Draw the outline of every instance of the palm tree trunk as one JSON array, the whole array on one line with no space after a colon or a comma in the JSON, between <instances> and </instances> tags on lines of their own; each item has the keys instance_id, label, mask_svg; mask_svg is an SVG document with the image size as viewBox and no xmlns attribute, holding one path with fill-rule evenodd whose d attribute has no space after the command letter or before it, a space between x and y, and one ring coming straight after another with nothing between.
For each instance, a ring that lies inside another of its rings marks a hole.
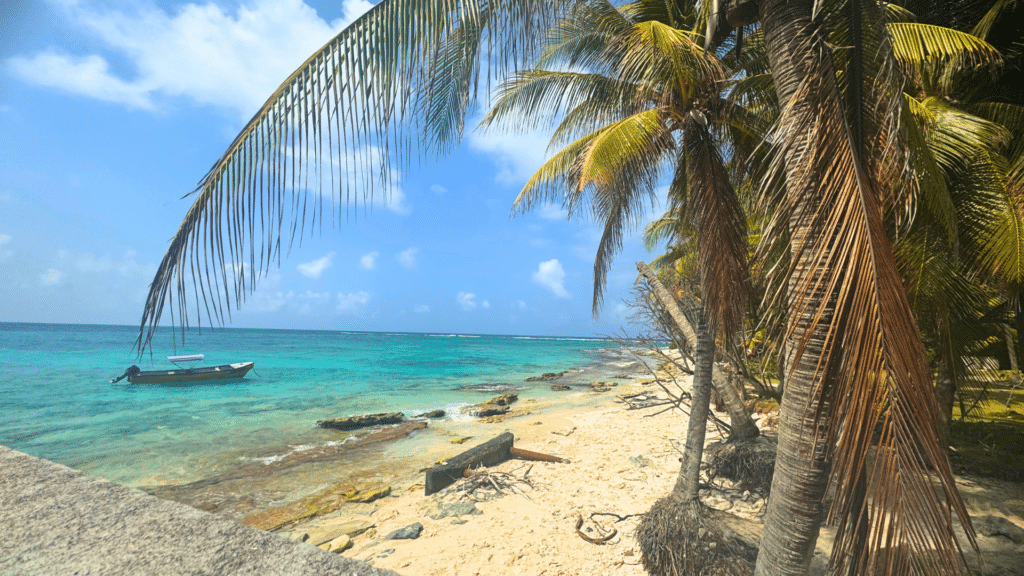
<instances>
[{"instance_id":1,"label":"palm tree trunk","mask_svg":"<svg viewBox=\"0 0 1024 576\"><path fill-rule=\"evenodd\" d=\"M697 346L695 350L695 366L691 396L691 407L683 463L673 489L673 497L686 501L696 500L698 496L699 475L706 435L707 421L710 408L711 386L711 375L715 345L714 336L710 331L706 319L702 317L697 328Z\"/></svg>"},{"instance_id":2,"label":"palm tree trunk","mask_svg":"<svg viewBox=\"0 0 1024 576\"><path fill-rule=\"evenodd\" d=\"M714 349L714 338L711 334L711 350L709 355L711 368L707 376L710 380L710 385L722 396L730 415L730 440L755 438L761 433L747 411L742 399L725 374L713 363ZM655 295L673 320L691 348L696 352L700 345L700 336L690 323L673 296L644 262L637 262L637 269L649 282ZM697 367L696 366L693 380L695 388L698 384ZM694 362L699 363L701 360L698 354Z\"/></svg>"},{"instance_id":3,"label":"palm tree trunk","mask_svg":"<svg viewBox=\"0 0 1024 576\"><path fill-rule=\"evenodd\" d=\"M793 215L790 222L791 247L801 247L793 252L793 271L788 284L790 337L786 348L789 371L781 404L777 458L765 525L755 571L755 576L802 576L808 573L825 510L823 505L830 467L826 457L827 422L815 415L827 413L829 398L821 396L821 381L830 377L834 364L821 366L819 362L826 356L827 333L835 308L834 297L823 284L815 281L824 272L810 259L825 230L811 228L806 217L817 209L817 184L810 179L793 177L818 168L806 161L818 157L820 143L807 138L795 148L789 150L786 159L787 181L804 182L807 189L787 188ZM811 16L812 6L809 0L764 0L761 6L762 24L777 92L782 106L802 104L790 100L806 79L835 73L830 62L824 62L831 52L820 36L815 39ZM793 302L800 293L802 301Z\"/></svg>"}]
</instances>

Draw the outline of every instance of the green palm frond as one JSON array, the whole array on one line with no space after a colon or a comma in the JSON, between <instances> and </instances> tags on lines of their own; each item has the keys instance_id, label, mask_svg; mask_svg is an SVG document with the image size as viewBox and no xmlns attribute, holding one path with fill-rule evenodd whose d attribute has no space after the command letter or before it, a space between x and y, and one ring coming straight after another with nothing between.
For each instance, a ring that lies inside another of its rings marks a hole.
<instances>
[{"instance_id":1,"label":"green palm frond","mask_svg":"<svg viewBox=\"0 0 1024 576\"><path fill-rule=\"evenodd\" d=\"M642 240L646 249L649 251L653 250L659 245L666 242L674 241L680 237L679 231L681 227L685 225L682 219L682 210L679 208L672 208L660 217L652 221L645 226L642 235ZM688 236L685 232L682 236Z\"/></svg>"},{"instance_id":2,"label":"green palm frond","mask_svg":"<svg viewBox=\"0 0 1024 576\"><path fill-rule=\"evenodd\" d=\"M971 30L971 34L982 39L987 39L988 35L992 28L998 20L1000 15L1004 10L1011 9L1017 4L1017 0L996 0L975 27Z\"/></svg>"},{"instance_id":3,"label":"green palm frond","mask_svg":"<svg viewBox=\"0 0 1024 576\"><path fill-rule=\"evenodd\" d=\"M649 99L647 93L641 87L599 74L537 70L529 70L517 75L499 87L496 102L481 122L481 127L488 127L499 123L504 125L513 124L515 129L531 130L560 118L568 110L576 111L580 127L597 120L623 116L635 110L637 102Z\"/></svg>"},{"instance_id":4,"label":"green palm frond","mask_svg":"<svg viewBox=\"0 0 1024 576\"><path fill-rule=\"evenodd\" d=\"M677 29L655 21L648 21L635 24L630 31L619 38L623 55L618 73L620 78L633 83L660 86L662 90L661 105L683 109L696 91L713 88L724 79L724 70L717 59L705 53L699 43L699 35Z\"/></svg>"},{"instance_id":5,"label":"green palm frond","mask_svg":"<svg viewBox=\"0 0 1024 576\"><path fill-rule=\"evenodd\" d=\"M900 5L888 2L883 2L882 5L887 23L912 22L916 22L917 19L915 15L909 10Z\"/></svg>"},{"instance_id":6,"label":"green palm frond","mask_svg":"<svg viewBox=\"0 0 1024 576\"><path fill-rule=\"evenodd\" d=\"M578 180L573 186L577 194L591 184L604 190L631 172L641 176L652 166L651 158L655 159L652 165L657 166L662 154L674 148L674 141L669 132L662 113L658 110L648 110L633 115L610 125L594 138L579 157Z\"/></svg>"},{"instance_id":7,"label":"green palm frond","mask_svg":"<svg viewBox=\"0 0 1024 576\"><path fill-rule=\"evenodd\" d=\"M908 95L904 95L904 104L900 126L902 138L907 145L908 158L918 183L918 192L914 201L920 204L943 231L948 245L956 247L957 242L957 227L956 210L947 187L946 173L938 163L929 145L928 133L932 130L936 121L936 114Z\"/></svg>"},{"instance_id":8,"label":"green palm frond","mask_svg":"<svg viewBox=\"0 0 1024 576\"><path fill-rule=\"evenodd\" d=\"M331 199L339 221L346 207L390 193L392 165L406 163L425 131L436 145L447 147L461 136L462 117L470 101L480 67L472 62L451 67L454 58L488 57L488 73L500 78L531 60L541 48L540 40L559 15L566 13L576 0L383 0L318 50L273 92L192 192L194 201L159 266L147 297L136 345L140 352L149 345L166 306L184 329L193 322L202 324L203 310L210 323L223 321L281 255L282 243L304 234L306 225L324 222L324 199Z\"/></svg>"},{"instance_id":9,"label":"green palm frond","mask_svg":"<svg viewBox=\"0 0 1024 576\"><path fill-rule=\"evenodd\" d=\"M964 167L964 161L973 159L980 150L992 153L999 153L1011 141L1011 134L1004 127L949 105L943 99L931 97L920 104L927 110L928 115L923 117L932 120L926 132L929 145L938 163L948 171L953 172Z\"/></svg>"},{"instance_id":10,"label":"green palm frond","mask_svg":"<svg viewBox=\"0 0 1024 576\"><path fill-rule=\"evenodd\" d=\"M948 94L952 89L952 83L960 76L976 68L985 67L995 68L1003 63L1003 57L997 49L980 38L951 28L911 22L888 23L887 29L892 40L893 53L904 69L924 85L925 91L930 94Z\"/></svg>"},{"instance_id":11,"label":"green palm frond","mask_svg":"<svg viewBox=\"0 0 1024 576\"><path fill-rule=\"evenodd\" d=\"M579 157L592 141L600 135L604 129L599 129L580 138L556 153L540 167L528 181L515 200L512 211L513 215L525 213L541 202L559 200L565 205L565 190L579 179L575 172L579 164Z\"/></svg>"},{"instance_id":12,"label":"green palm frond","mask_svg":"<svg viewBox=\"0 0 1024 576\"><path fill-rule=\"evenodd\" d=\"M974 115L1004 127L1010 133L1012 140L1007 156L1012 159L1024 154L1024 106L1014 104L995 102L983 102L969 105L966 110Z\"/></svg>"},{"instance_id":13,"label":"green palm frond","mask_svg":"<svg viewBox=\"0 0 1024 576\"><path fill-rule=\"evenodd\" d=\"M1011 286L1016 287L1024 286L1024 192L1022 172L1024 172L1024 159L1018 159L1015 166L1004 166L991 162L985 163L976 178L984 180L979 184L972 182L969 189L974 190L984 187L998 195L989 215L978 223L983 229L980 234L980 252L979 263L987 272L997 275Z\"/></svg>"},{"instance_id":14,"label":"green palm frond","mask_svg":"<svg viewBox=\"0 0 1024 576\"><path fill-rule=\"evenodd\" d=\"M572 69L589 70L593 69L606 70L610 64L609 59L613 56L607 51L609 41L629 28L631 22L625 15L605 0L596 0L588 2L581 2L576 5L568 16L557 23L548 34L543 52L534 64L535 68L557 68L566 66Z\"/></svg>"}]
</instances>

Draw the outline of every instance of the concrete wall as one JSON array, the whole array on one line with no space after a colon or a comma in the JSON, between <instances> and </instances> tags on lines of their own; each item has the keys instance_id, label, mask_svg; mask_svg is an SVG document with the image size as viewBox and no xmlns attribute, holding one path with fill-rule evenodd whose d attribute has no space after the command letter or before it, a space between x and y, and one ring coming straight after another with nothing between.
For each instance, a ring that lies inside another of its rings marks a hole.
<instances>
[{"instance_id":1,"label":"concrete wall","mask_svg":"<svg viewBox=\"0 0 1024 576\"><path fill-rule=\"evenodd\" d=\"M358 576L398 576L395 572L380 569L209 514L178 503L155 498L143 492L91 477L70 468L0 446L0 575L201 575L263 574L279 576L319 575Z\"/></svg>"}]
</instances>

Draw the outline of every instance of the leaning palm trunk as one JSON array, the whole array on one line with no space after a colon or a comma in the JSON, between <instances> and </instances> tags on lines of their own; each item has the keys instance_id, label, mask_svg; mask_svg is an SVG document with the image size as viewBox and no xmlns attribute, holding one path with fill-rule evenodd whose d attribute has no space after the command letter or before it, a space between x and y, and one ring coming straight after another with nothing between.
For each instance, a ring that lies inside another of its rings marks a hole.
<instances>
[{"instance_id":1,"label":"leaning palm trunk","mask_svg":"<svg viewBox=\"0 0 1024 576\"><path fill-rule=\"evenodd\" d=\"M779 167L786 175L785 219L790 237L791 259L787 288L789 372L781 405L777 461L756 570L757 576L801 576L807 574L826 509L822 503L831 480L836 493L827 518L838 527L830 568L837 573L876 574L960 574L963 569L949 511L953 506L964 527L971 523L957 492L947 458L937 442L937 410L923 346L885 231L879 200L893 197L900 149L896 120L902 102L888 67L893 52L883 32L872 31L874 53L866 55L880 74L871 82L850 81L856 91L867 90L865 97L850 96L854 126L847 119L835 67L836 55L823 28L824 17L813 21L811 0L764 0L761 6L762 26L781 110L778 132ZM849 6L882 19L872 3L852 1ZM929 465L942 486L943 496L936 494ZM865 66L853 52L852 67ZM862 42L856 28L852 44ZM867 454L877 445L872 462Z\"/></svg>"},{"instance_id":2,"label":"leaning palm trunk","mask_svg":"<svg viewBox=\"0 0 1024 576\"><path fill-rule=\"evenodd\" d=\"M738 392L726 376L713 362L714 348L713 334L711 334L710 350L708 354L710 369L703 377L708 379L708 388L713 387L724 400L730 415L730 439L745 439L757 437L760 433L747 410ZM678 328L691 348L698 351L702 337L690 323L672 295L644 262L637 262L637 269L647 279L655 295ZM698 376L695 370L693 384L695 388L704 384L698 382ZM695 362L701 363L699 352ZM708 418L706 413L704 419Z\"/></svg>"},{"instance_id":3,"label":"leaning palm trunk","mask_svg":"<svg viewBox=\"0 0 1024 576\"><path fill-rule=\"evenodd\" d=\"M673 495L689 501L697 500L698 494L699 478L707 427L707 421L710 409L711 385L711 375L715 342L703 312L702 317L698 324L697 343L695 351L695 365L691 395L691 406L683 462L673 490Z\"/></svg>"}]
</instances>

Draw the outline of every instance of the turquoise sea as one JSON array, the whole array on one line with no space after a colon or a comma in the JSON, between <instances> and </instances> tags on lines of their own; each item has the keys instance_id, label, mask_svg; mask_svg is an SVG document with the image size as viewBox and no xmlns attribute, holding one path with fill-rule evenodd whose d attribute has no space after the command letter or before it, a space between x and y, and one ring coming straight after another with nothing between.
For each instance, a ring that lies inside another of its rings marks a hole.
<instances>
[{"instance_id":1,"label":"turquoise sea","mask_svg":"<svg viewBox=\"0 0 1024 576\"><path fill-rule=\"evenodd\" d=\"M130 486L179 485L209 477L244 463L275 462L294 452L333 441L314 425L317 420L364 413L402 410L409 416L441 407L458 420L459 408L512 389L542 397L551 394L548 383L527 383L527 377L570 369L566 382L584 386L587 381L638 368L631 355L612 340L583 338L251 329L228 328L187 333L186 345L175 345L169 328L154 338L154 352L139 358L132 352L137 326L0 323L0 444ZM204 366L253 360L255 368L245 379L183 385L137 385L109 382L134 363L144 370L170 368L166 355L205 353Z\"/></svg>"}]
</instances>

